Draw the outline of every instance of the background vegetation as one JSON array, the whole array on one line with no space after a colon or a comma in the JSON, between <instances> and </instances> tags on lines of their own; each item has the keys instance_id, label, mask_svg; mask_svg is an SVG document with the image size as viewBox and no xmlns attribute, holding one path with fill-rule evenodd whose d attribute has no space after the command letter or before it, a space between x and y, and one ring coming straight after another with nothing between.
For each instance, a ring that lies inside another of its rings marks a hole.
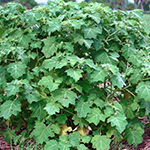
<instances>
[{"instance_id":1,"label":"background vegetation","mask_svg":"<svg viewBox=\"0 0 150 150\"><path fill-rule=\"evenodd\" d=\"M139 117L147 116L150 119L150 69L149 65L150 59L149 55L150 51L150 41L148 32L141 20L143 15L140 10L129 11L113 10L102 4L87 3L83 2L79 4L71 2L65 3L61 1L50 2L45 6L37 6L32 9L28 10L16 3L9 3L4 7L0 7L0 105L0 114L1 124L7 129L1 133L5 136L5 140L13 145L17 145L22 148L32 143L41 149L42 146L46 150L71 150L75 149L82 150L90 149L105 150L114 147L118 147L122 140L126 140L131 146L136 147L138 143L142 142L142 136L144 132L144 126Z\"/></svg>"}]
</instances>

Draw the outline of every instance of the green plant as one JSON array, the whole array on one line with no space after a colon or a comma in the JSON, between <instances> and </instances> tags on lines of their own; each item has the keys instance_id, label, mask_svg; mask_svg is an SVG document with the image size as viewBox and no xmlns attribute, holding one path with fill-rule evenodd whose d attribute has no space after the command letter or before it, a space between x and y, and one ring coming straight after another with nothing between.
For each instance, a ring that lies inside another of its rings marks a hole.
<instances>
[{"instance_id":1,"label":"green plant","mask_svg":"<svg viewBox=\"0 0 150 150\"><path fill-rule=\"evenodd\" d=\"M0 116L7 126L7 132L3 133L7 141L11 141L12 145L23 144L18 142L34 139L39 147L44 147L45 150L89 149L105 150L110 148L110 144L116 144L124 139L131 145L135 147L141 142L144 131L143 125L137 117L149 116L150 109L150 85L149 78L150 74L149 55L150 49L148 44L149 38L141 20L141 13L137 10L126 12L118 10L114 11L103 5L83 2L79 4L71 2L67 3L60 1L55 2L49 1L48 6L39 6L35 7L31 10L27 10L18 4L9 3L3 7L0 7L0 91Z\"/></svg>"}]
</instances>

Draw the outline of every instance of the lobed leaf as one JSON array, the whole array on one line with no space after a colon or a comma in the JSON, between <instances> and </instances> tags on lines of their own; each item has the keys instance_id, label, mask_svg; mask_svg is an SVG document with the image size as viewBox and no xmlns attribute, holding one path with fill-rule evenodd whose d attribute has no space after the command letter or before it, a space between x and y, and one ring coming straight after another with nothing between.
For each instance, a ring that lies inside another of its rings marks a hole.
<instances>
[{"instance_id":1,"label":"lobed leaf","mask_svg":"<svg viewBox=\"0 0 150 150\"><path fill-rule=\"evenodd\" d=\"M3 117L5 119L9 119L11 115L13 115L17 116L18 112L21 112L21 105L19 101L17 100L12 100L14 101L8 100L4 102L0 107L0 117Z\"/></svg>"},{"instance_id":2,"label":"lobed leaf","mask_svg":"<svg viewBox=\"0 0 150 150\"><path fill-rule=\"evenodd\" d=\"M110 144L111 140L106 137L108 136L101 135L103 136L97 135L95 135L92 139L91 141L93 145L93 148L96 148L98 150L105 150L110 148Z\"/></svg>"}]
</instances>

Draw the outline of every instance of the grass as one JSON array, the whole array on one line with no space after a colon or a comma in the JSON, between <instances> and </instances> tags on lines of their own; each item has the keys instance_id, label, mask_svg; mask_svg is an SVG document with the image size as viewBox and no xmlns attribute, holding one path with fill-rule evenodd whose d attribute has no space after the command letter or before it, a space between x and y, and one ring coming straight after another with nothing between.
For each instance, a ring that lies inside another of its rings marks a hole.
<instances>
[{"instance_id":1,"label":"grass","mask_svg":"<svg viewBox=\"0 0 150 150\"><path fill-rule=\"evenodd\" d=\"M146 23L147 28L148 28L150 34L150 14L144 14L143 17L143 19Z\"/></svg>"}]
</instances>

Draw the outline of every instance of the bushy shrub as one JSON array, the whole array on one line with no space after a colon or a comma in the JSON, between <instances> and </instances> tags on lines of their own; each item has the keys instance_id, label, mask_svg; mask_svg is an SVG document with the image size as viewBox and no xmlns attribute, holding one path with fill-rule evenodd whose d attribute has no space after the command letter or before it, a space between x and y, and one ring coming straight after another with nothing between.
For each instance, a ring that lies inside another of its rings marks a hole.
<instances>
[{"instance_id":1,"label":"bushy shrub","mask_svg":"<svg viewBox=\"0 0 150 150\"><path fill-rule=\"evenodd\" d=\"M146 30L140 20L141 14L138 10L127 12L118 10L114 11L107 7L101 4L92 3L88 4L84 2L79 4L71 2L67 3L60 1L55 2L49 1L48 6L38 6L30 10L24 9L21 5L10 3L0 8L0 91L0 117L7 126L7 131L3 133L6 140L21 146L23 142L31 141L35 140L37 145L47 150L90 149L105 150L110 148L110 144L114 144L118 143L124 139L131 145L135 147L141 142L144 131L143 125L137 116L149 116L150 110L150 58L149 56L150 48L148 44L149 40Z\"/></svg>"}]
</instances>

